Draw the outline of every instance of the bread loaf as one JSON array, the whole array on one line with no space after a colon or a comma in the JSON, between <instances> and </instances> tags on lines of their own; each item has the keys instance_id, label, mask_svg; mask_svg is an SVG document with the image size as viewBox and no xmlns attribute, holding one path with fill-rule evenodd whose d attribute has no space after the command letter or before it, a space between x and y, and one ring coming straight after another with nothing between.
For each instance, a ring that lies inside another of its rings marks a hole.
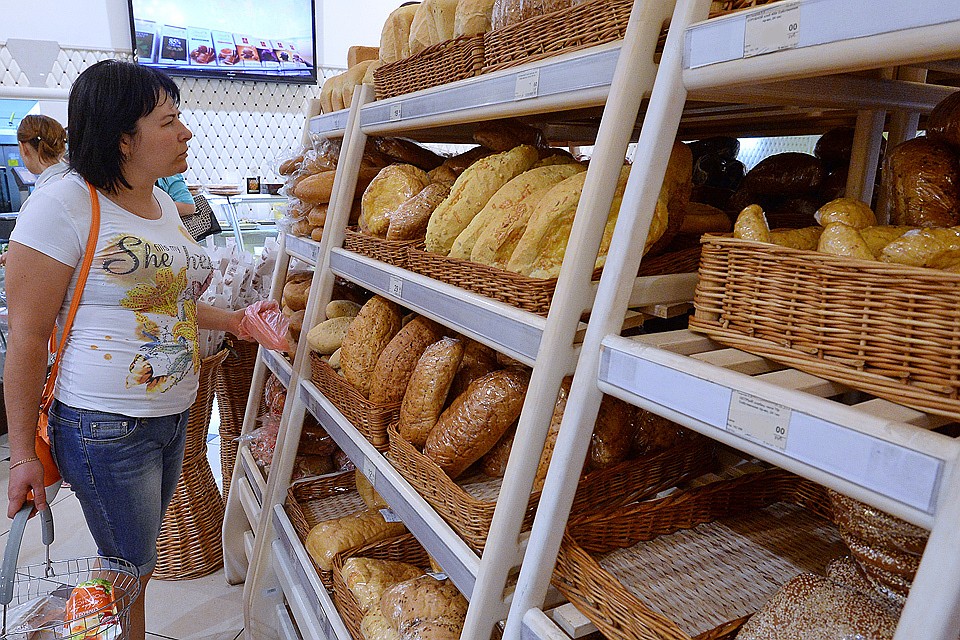
<instances>
[{"instance_id":1,"label":"bread loaf","mask_svg":"<svg viewBox=\"0 0 960 640\"><path fill-rule=\"evenodd\" d=\"M392 585L412 579L424 574L421 569L409 563L396 561L361 557L351 557L344 561L341 572L345 584L357 600L360 610L365 613L374 607L379 608L380 599L384 591Z\"/></svg>"},{"instance_id":2,"label":"bread loaf","mask_svg":"<svg viewBox=\"0 0 960 640\"><path fill-rule=\"evenodd\" d=\"M379 237L386 237L391 217L394 211L410 198L417 194L431 182L423 170L411 165L394 164L384 168L370 183L365 190L361 199L360 229L364 232Z\"/></svg>"},{"instance_id":3,"label":"bread loaf","mask_svg":"<svg viewBox=\"0 0 960 640\"><path fill-rule=\"evenodd\" d=\"M345 108L350 108L352 103L353 95L357 86L361 85L368 69L374 61L372 60L364 60L349 68L343 77L341 85L342 101Z\"/></svg>"},{"instance_id":4,"label":"bread loaf","mask_svg":"<svg viewBox=\"0 0 960 640\"><path fill-rule=\"evenodd\" d=\"M444 407L448 392L462 360L464 352L464 342L453 338L445 337L428 346L419 358L411 374L404 393L400 409L398 429L401 437L420 449L425 443L430 432L434 427Z\"/></svg>"},{"instance_id":5,"label":"bread loaf","mask_svg":"<svg viewBox=\"0 0 960 640\"><path fill-rule=\"evenodd\" d=\"M312 240L319 243L322 239L324 228L323 226L316 226L311 229L309 236Z\"/></svg>"},{"instance_id":6,"label":"bread loaf","mask_svg":"<svg viewBox=\"0 0 960 640\"><path fill-rule=\"evenodd\" d=\"M908 231L897 239L891 242L882 249L880 259L884 262L917 266L922 266L929 260L940 253L960 249L960 229L944 228L928 228Z\"/></svg>"},{"instance_id":7,"label":"bread loaf","mask_svg":"<svg viewBox=\"0 0 960 640\"><path fill-rule=\"evenodd\" d=\"M392 213L386 237L389 240L411 240L424 237L430 217L439 204L450 195L450 187L440 182L432 182L424 187L420 192L403 203Z\"/></svg>"},{"instance_id":8,"label":"bread loaf","mask_svg":"<svg viewBox=\"0 0 960 640\"><path fill-rule=\"evenodd\" d=\"M309 224L316 228L317 227L322 227L325 225L328 211L328 204L324 203L312 207L308 213L306 218Z\"/></svg>"},{"instance_id":9,"label":"bread loaf","mask_svg":"<svg viewBox=\"0 0 960 640\"><path fill-rule=\"evenodd\" d=\"M368 509L374 511L386 508L390 507L377 492L361 471L358 468L355 472L355 483L358 493Z\"/></svg>"},{"instance_id":10,"label":"bread loaf","mask_svg":"<svg viewBox=\"0 0 960 640\"><path fill-rule=\"evenodd\" d=\"M442 165L446 158L435 153L411 140L400 138L376 138L374 145L377 150L389 158L392 163L410 164L426 171L432 170Z\"/></svg>"},{"instance_id":11,"label":"bread loaf","mask_svg":"<svg viewBox=\"0 0 960 640\"><path fill-rule=\"evenodd\" d=\"M677 445L689 436L689 432L682 427L668 419L638 407L635 411L634 422L635 426L631 451L632 455L642 455L653 452L665 450Z\"/></svg>"},{"instance_id":12,"label":"bread loaf","mask_svg":"<svg viewBox=\"0 0 960 640\"><path fill-rule=\"evenodd\" d=\"M630 451L635 427L633 419L634 411L630 404L612 396L604 395L600 405L587 456L586 469L592 470L610 467L626 459Z\"/></svg>"},{"instance_id":13,"label":"bread loaf","mask_svg":"<svg viewBox=\"0 0 960 640\"><path fill-rule=\"evenodd\" d=\"M453 37L468 35L479 35L491 30L491 16L494 0L458 0L455 16Z\"/></svg>"},{"instance_id":14,"label":"bread loaf","mask_svg":"<svg viewBox=\"0 0 960 640\"><path fill-rule=\"evenodd\" d=\"M367 510L355 513L337 519L320 522L311 529L305 541L306 550L321 569L327 571L331 570L334 555L345 550L403 534L406 530L402 523L387 523L379 512Z\"/></svg>"},{"instance_id":15,"label":"bread loaf","mask_svg":"<svg viewBox=\"0 0 960 640\"><path fill-rule=\"evenodd\" d=\"M442 414L428 438L423 453L434 460L451 478L455 478L490 449L519 416L529 380L529 371L517 369L508 369L493 372L474 381Z\"/></svg>"},{"instance_id":16,"label":"bread loaf","mask_svg":"<svg viewBox=\"0 0 960 640\"><path fill-rule=\"evenodd\" d=\"M779 229L770 231L770 241L774 244L781 246L807 250L816 250L824 228L817 226L813 226L799 229Z\"/></svg>"},{"instance_id":17,"label":"bread loaf","mask_svg":"<svg viewBox=\"0 0 960 640\"><path fill-rule=\"evenodd\" d=\"M443 184L449 188L454 184L458 175L455 171L445 164L442 165L428 172L428 175L433 183Z\"/></svg>"},{"instance_id":18,"label":"bread loaf","mask_svg":"<svg viewBox=\"0 0 960 640\"><path fill-rule=\"evenodd\" d=\"M450 580L438 580L430 576L424 575L392 586L383 593L380 602L380 608L386 618L401 635L410 633L412 626L434 622L462 625L466 616L467 602Z\"/></svg>"},{"instance_id":19,"label":"bread loaf","mask_svg":"<svg viewBox=\"0 0 960 640\"><path fill-rule=\"evenodd\" d=\"M960 273L960 250L948 250L935 255L929 258L925 262L925 266L931 268L956 273Z\"/></svg>"},{"instance_id":20,"label":"bread loaf","mask_svg":"<svg viewBox=\"0 0 960 640\"><path fill-rule=\"evenodd\" d=\"M299 341L305 314L305 310L298 310L300 311L295 311L288 316L289 324L289 331L294 341Z\"/></svg>"},{"instance_id":21,"label":"bread loaf","mask_svg":"<svg viewBox=\"0 0 960 640\"><path fill-rule=\"evenodd\" d=\"M928 118L926 130L927 136L941 140L951 146L956 150L960 151L960 91L952 94L940 102L933 110Z\"/></svg>"},{"instance_id":22,"label":"bread loaf","mask_svg":"<svg viewBox=\"0 0 960 640\"><path fill-rule=\"evenodd\" d=\"M394 628L381 611L378 603L370 608L363 616L360 625L361 634L364 640L402 640L399 634Z\"/></svg>"},{"instance_id":23,"label":"bread loaf","mask_svg":"<svg viewBox=\"0 0 960 640\"><path fill-rule=\"evenodd\" d=\"M520 20L521 10L523 0L495 0L491 15L491 23L492 29L499 29L515 23Z\"/></svg>"},{"instance_id":24,"label":"bread loaf","mask_svg":"<svg viewBox=\"0 0 960 640\"><path fill-rule=\"evenodd\" d=\"M474 132L473 138L476 143L486 148L499 152L507 151L521 145L530 145L536 147L543 147L544 139L540 130L515 119L504 119L481 123Z\"/></svg>"},{"instance_id":25,"label":"bread loaf","mask_svg":"<svg viewBox=\"0 0 960 640\"><path fill-rule=\"evenodd\" d=\"M453 38L455 16L458 0L422 0L415 13L410 28L409 45L410 55L414 55L429 47Z\"/></svg>"},{"instance_id":26,"label":"bread loaf","mask_svg":"<svg viewBox=\"0 0 960 640\"><path fill-rule=\"evenodd\" d=\"M495 154L492 150L482 146L474 147L474 148L457 155L447 158L442 166L447 167L458 176L467 168L476 162L483 158Z\"/></svg>"},{"instance_id":27,"label":"bread loaf","mask_svg":"<svg viewBox=\"0 0 960 640\"><path fill-rule=\"evenodd\" d=\"M314 204L324 204L329 202L333 187L336 170L330 170L315 174L306 178L297 185L294 190L294 195L302 201Z\"/></svg>"},{"instance_id":28,"label":"bread loaf","mask_svg":"<svg viewBox=\"0 0 960 640\"><path fill-rule=\"evenodd\" d=\"M332 98L335 87L339 84L339 73L338 75L329 77L324 81L319 94L319 97L322 113L330 113L334 111L332 103Z\"/></svg>"},{"instance_id":29,"label":"bread loaf","mask_svg":"<svg viewBox=\"0 0 960 640\"><path fill-rule=\"evenodd\" d=\"M879 225L861 229L860 232L863 239L874 255L876 259L880 259L883 249L889 244L914 228L907 226L895 226Z\"/></svg>"},{"instance_id":30,"label":"bread loaf","mask_svg":"<svg viewBox=\"0 0 960 640\"><path fill-rule=\"evenodd\" d=\"M724 211L707 204L690 202L687 206L683 220L677 233L701 235L705 233L721 233L731 231L732 225L730 219Z\"/></svg>"},{"instance_id":31,"label":"bread loaf","mask_svg":"<svg viewBox=\"0 0 960 640\"><path fill-rule=\"evenodd\" d=\"M350 325L344 337L341 348L341 368L348 383L355 387L365 397L369 397L374 370L381 353L393 337L401 328L401 315L399 307L394 303L380 296L374 296L361 309L357 316Z\"/></svg>"},{"instance_id":32,"label":"bread loaf","mask_svg":"<svg viewBox=\"0 0 960 640\"><path fill-rule=\"evenodd\" d=\"M484 474L493 477L503 477L505 473L516 432L516 424L514 424L481 459L481 468Z\"/></svg>"},{"instance_id":33,"label":"bread loaf","mask_svg":"<svg viewBox=\"0 0 960 640\"><path fill-rule=\"evenodd\" d=\"M425 349L443 336L443 328L435 322L419 315L408 323L394 336L381 353L374 369L369 398L373 402L382 404L398 402L402 400L412 373Z\"/></svg>"},{"instance_id":34,"label":"bread loaf","mask_svg":"<svg viewBox=\"0 0 960 640\"><path fill-rule=\"evenodd\" d=\"M866 260L875 260L874 255L861 236L857 229L841 222L834 222L825 226L818 242L817 249L820 252Z\"/></svg>"},{"instance_id":35,"label":"bread loaf","mask_svg":"<svg viewBox=\"0 0 960 640\"><path fill-rule=\"evenodd\" d=\"M738 216L734 226L734 238L749 240L767 243L771 242L770 230L762 208L758 205L750 205L742 210Z\"/></svg>"},{"instance_id":36,"label":"bread loaf","mask_svg":"<svg viewBox=\"0 0 960 640\"><path fill-rule=\"evenodd\" d=\"M908 225L922 227L947 227L960 224L960 161L951 147L944 142L931 138L920 137L904 142L892 150L884 161L883 180L891 208L891 223L898 225Z\"/></svg>"},{"instance_id":37,"label":"bread loaf","mask_svg":"<svg viewBox=\"0 0 960 640\"><path fill-rule=\"evenodd\" d=\"M344 337L353 319L352 317L343 316L326 320L316 325L308 332L307 337L309 343L312 350L325 355L330 355L340 348Z\"/></svg>"},{"instance_id":38,"label":"bread loaf","mask_svg":"<svg viewBox=\"0 0 960 640\"><path fill-rule=\"evenodd\" d=\"M532 166L538 158L536 150L532 146L524 145L514 149L479 160L464 171L453 185L450 195L438 206L429 220L425 241L427 251L446 255L457 237L497 191L510 180Z\"/></svg>"},{"instance_id":39,"label":"bread loaf","mask_svg":"<svg viewBox=\"0 0 960 640\"><path fill-rule=\"evenodd\" d=\"M844 197L832 200L821 206L815 214L815 221L822 226L835 222L841 222L858 229L877 225L876 216L869 206L858 200Z\"/></svg>"},{"instance_id":40,"label":"bread loaf","mask_svg":"<svg viewBox=\"0 0 960 640\"><path fill-rule=\"evenodd\" d=\"M784 197L799 197L817 189L825 176L823 166L819 159L812 155L794 152L771 155L763 160L747 173L741 184L741 188L753 194L770 195Z\"/></svg>"},{"instance_id":41,"label":"bread loaf","mask_svg":"<svg viewBox=\"0 0 960 640\"><path fill-rule=\"evenodd\" d=\"M330 319L341 317L355 317L359 313L361 306L357 303L350 300L332 300L325 306L325 318Z\"/></svg>"},{"instance_id":42,"label":"bread loaf","mask_svg":"<svg viewBox=\"0 0 960 640\"><path fill-rule=\"evenodd\" d=\"M289 281L284 285L282 295L282 305L288 307L293 311L299 311L305 309L311 284L310 280L306 280L301 278L296 278L298 279Z\"/></svg>"},{"instance_id":43,"label":"bread loaf","mask_svg":"<svg viewBox=\"0 0 960 640\"><path fill-rule=\"evenodd\" d=\"M277 171L280 175L289 176L299 169L304 158L302 153L294 157L287 159L280 164Z\"/></svg>"},{"instance_id":44,"label":"bread loaf","mask_svg":"<svg viewBox=\"0 0 960 640\"><path fill-rule=\"evenodd\" d=\"M690 147L676 139L673 144L662 184L654 217L651 224L644 252L651 252L655 255L666 249L681 227L690 198L692 189L692 179L693 159ZM601 250L604 256L612 236L613 226L608 219Z\"/></svg>"},{"instance_id":45,"label":"bread loaf","mask_svg":"<svg viewBox=\"0 0 960 640\"><path fill-rule=\"evenodd\" d=\"M527 170L513 178L497 191L457 237L452 245L449 256L462 259L472 259L472 255L481 237L487 236L484 247L479 253L491 260L495 252L494 247L503 244L496 241L513 229L518 241L523 232L517 233L516 227L526 223L532 210L530 203L539 201L546 190L565 179L585 169L579 165L566 164ZM518 223L518 219L522 219L522 223Z\"/></svg>"},{"instance_id":46,"label":"bread loaf","mask_svg":"<svg viewBox=\"0 0 960 640\"><path fill-rule=\"evenodd\" d=\"M562 381L554 408L544 445L539 461L533 484L533 491L541 491L543 487L551 459L569 395L572 381L572 376L567 376Z\"/></svg>"},{"instance_id":47,"label":"bread loaf","mask_svg":"<svg viewBox=\"0 0 960 640\"><path fill-rule=\"evenodd\" d=\"M473 381L491 372L501 368L497 360L497 354L494 350L479 342L466 338L461 338L464 345L463 355L460 364L448 393L448 404L464 392Z\"/></svg>"},{"instance_id":48,"label":"bread loaf","mask_svg":"<svg viewBox=\"0 0 960 640\"><path fill-rule=\"evenodd\" d=\"M390 13L384 24L381 34L379 53L380 60L385 64L392 63L410 56L409 42L410 38L410 29L412 21L419 5L412 4L410 5L402 6Z\"/></svg>"}]
</instances>

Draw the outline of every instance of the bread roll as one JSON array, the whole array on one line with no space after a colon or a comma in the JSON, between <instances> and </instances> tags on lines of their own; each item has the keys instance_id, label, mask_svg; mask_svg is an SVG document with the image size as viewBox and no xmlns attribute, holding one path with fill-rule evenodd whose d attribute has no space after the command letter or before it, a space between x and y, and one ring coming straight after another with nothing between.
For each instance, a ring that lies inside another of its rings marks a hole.
<instances>
[{"instance_id":1,"label":"bread roll","mask_svg":"<svg viewBox=\"0 0 960 640\"><path fill-rule=\"evenodd\" d=\"M442 165L428 172L428 175L433 183L439 183L451 188L455 182L458 175L456 172L445 164Z\"/></svg>"},{"instance_id":2,"label":"bread roll","mask_svg":"<svg viewBox=\"0 0 960 640\"><path fill-rule=\"evenodd\" d=\"M491 16L494 0L458 0L455 16L453 37L468 35L477 35L485 33L491 30Z\"/></svg>"},{"instance_id":3,"label":"bread roll","mask_svg":"<svg viewBox=\"0 0 960 640\"><path fill-rule=\"evenodd\" d=\"M293 311L303 310L306 306L312 281L300 278L296 278L298 279L289 281L284 285L281 300L283 306L287 306Z\"/></svg>"},{"instance_id":4,"label":"bread roll","mask_svg":"<svg viewBox=\"0 0 960 640\"><path fill-rule=\"evenodd\" d=\"M936 139L921 137L904 142L892 150L884 161L883 180L891 208L891 220L892 224L924 227L947 227L960 224L960 161L949 145Z\"/></svg>"},{"instance_id":5,"label":"bread roll","mask_svg":"<svg viewBox=\"0 0 960 640\"><path fill-rule=\"evenodd\" d=\"M450 190L449 186L438 182L432 182L424 187L419 193L413 196L398 207L392 214L386 236L387 240L411 240L424 237L430 217L435 209L449 196Z\"/></svg>"},{"instance_id":6,"label":"bread roll","mask_svg":"<svg viewBox=\"0 0 960 640\"><path fill-rule=\"evenodd\" d=\"M381 353L401 328L401 315L399 307L394 303L380 296L374 296L362 308L347 330L341 348L341 368L348 383L354 386L365 397L369 397L374 370Z\"/></svg>"},{"instance_id":7,"label":"bread roll","mask_svg":"<svg viewBox=\"0 0 960 640\"><path fill-rule=\"evenodd\" d=\"M430 576L424 575L389 587L383 594L380 601L380 608L384 615L402 635L410 633L415 625L438 622L462 625L466 616L467 602L450 580L437 580Z\"/></svg>"},{"instance_id":8,"label":"bread roll","mask_svg":"<svg viewBox=\"0 0 960 640\"><path fill-rule=\"evenodd\" d=\"M357 600L360 610L365 613L374 607L379 608L380 599L384 591L392 585L423 575L423 571L414 565L404 562L361 557L352 557L345 560L342 567L342 576L347 587Z\"/></svg>"},{"instance_id":9,"label":"bread roll","mask_svg":"<svg viewBox=\"0 0 960 640\"><path fill-rule=\"evenodd\" d=\"M524 145L509 151L481 159L464 171L453 185L450 195L437 208L429 220L425 241L427 250L444 255L448 253L455 239L496 192L511 179L531 167L538 158L536 150L532 146Z\"/></svg>"},{"instance_id":10,"label":"bread roll","mask_svg":"<svg viewBox=\"0 0 960 640\"><path fill-rule=\"evenodd\" d=\"M897 239L891 242L882 249L879 261L916 266L923 266L928 260L945 251L951 251L960 249L960 230L949 228L928 228L908 231Z\"/></svg>"},{"instance_id":11,"label":"bread roll","mask_svg":"<svg viewBox=\"0 0 960 640\"><path fill-rule=\"evenodd\" d=\"M941 140L950 145L956 150L960 151L960 91L957 91L940 102L931 113L927 121L927 136Z\"/></svg>"},{"instance_id":12,"label":"bread roll","mask_svg":"<svg viewBox=\"0 0 960 640\"><path fill-rule=\"evenodd\" d=\"M294 157L287 159L280 164L278 168L278 174L285 176L289 176L299 169L304 158L302 153Z\"/></svg>"},{"instance_id":13,"label":"bread roll","mask_svg":"<svg viewBox=\"0 0 960 640\"><path fill-rule=\"evenodd\" d=\"M314 227L311 229L310 236L311 239L316 242L320 242L322 239L324 229L323 225L318 227Z\"/></svg>"},{"instance_id":14,"label":"bread roll","mask_svg":"<svg viewBox=\"0 0 960 640\"><path fill-rule=\"evenodd\" d=\"M770 231L770 241L774 244L781 246L813 251L817 250L818 245L823 231L823 227L814 226L798 229L782 229Z\"/></svg>"},{"instance_id":15,"label":"bread roll","mask_svg":"<svg viewBox=\"0 0 960 640\"><path fill-rule=\"evenodd\" d=\"M312 207L307 215L307 221L315 227L323 227L326 221L328 210L328 203L317 205Z\"/></svg>"},{"instance_id":16,"label":"bread roll","mask_svg":"<svg viewBox=\"0 0 960 640\"><path fill-rule=\"evenodd\" d=\"M503 235L501 229L515 227L518 218L523 218L524 224L532 211L528 204L524 206L524 201L532 197L537 203L546 190L565 179L584 170L580 165L571 165L567 164L528 170L513 178L497 191L456 238L449 253L451 257L472 260L472 253L481 237L497 238ZM480 253L491 258L494 253L493 247L495 240L485 240L485 248ZM518 241L521 234L515 233Z\"/></svg>"},{"instance_id":17,"label":"bread roll","mask_svg":"<svg viewBox=\"0 0 960 640\"><path fill-rule=\"evenodd\" d=\"M307 337L309 343L312 350L325 355L330 355L340 348L344 337L353 319L352 317L338 317L323 321L315 326L308 332Z\"/></svg>"},{"instance_id":18,"label":"bread roll","mask_svg":"<svg viewBox=\"0 0 960 640\"><path fill-rule=\"evenodd\" d=\"M413 165L425 171L430 171L442 165L446 158L435 153L411 140L400 138L376 138L374 145L377 150L389 158L392 162Z\"/></svg>"},{"instance_id":19,"label":"bread roll","mask_svg":"<svg viewBox=\"0 0 960 640\"><path fill-rule=\"evenodd\" d=\"M374 511L390 507L377 492L360 470L358 468L355 472L355 482L358 493L368 509Z\"/></svg>"},{"instance_id":20,"label":"bread roll","mask_svg":"<svg viewBox=\"0 0 960 640\"><path fill-rule=\"evenodd\" d=\"M895 226L879 225L861 229L860 232L863 239L874 255L876 259L880 259L883 249L889 244L915 228L908 226Z\"/></svg>"},{"instance_id":21,"label":"bread roll","mask_svg":"<svg viewBox=\"0 0 960 640\"><path fill-rule=\"evenodd\" d=\"M324 204L329 202L333 187L336 172L331 170L315 174L306 178L297 185L294 190L294 195L302 201L314 204Z\"/></svg>"},{"instance_id":22,"label":"bread roll","mask_svg":"<svg viewBox=\"0 0 960 640\"><path fill-rule=\"evenodd\" d=\"M816 222L822 226L835 222L841 222L858 229L875 226L877 222L876 216L869 206L858 200L844 197L832 200L819 208L815 215Z\"/></svg>"},{"instance_id":23,"label":"bread roll","mask_svg":"<svg viewBox=\"0 0 960 640\"><path fill-rule=\"evenodd\" d=\"M394 164L382 169L376 178L372 180L363 193L361 201L360 227L363 232L379 237L386 237L391 217L394 211L410 198L417 194L431 182L423 170L411 165Z\"/></svg>"},{"instance_id":24,"label":"bread roll","mask_svg":"<svg viewBox=\"0 0 960 640\"><path fill-rule=\"evenodd\" d=\"M463 153L447 158L444 162L443 166L447 167L458 176L467 168L476 162L483 158L495 154L492 150L482 146L478 146Z\"/></svg>"},{"instance_id":25,"label":"bread roll","mask_svg":"<svg viewBox=\"0 0 960 640\"><path fill-rule=\"evenodd\" d=\"M758 205L750 205L741 211L734 225L734 238L757 241L767 243L771 242L770 230L762 208Z\"/></svg>"},{"instance_id":26,"label":"bread roll","mask_svg":"<svg viewBox=\"0 0 960 640\"><path fill-rule=\"evenodd\" d=\"M505 473L512 447L516 434L516 424L514 424L481 459L481 468L484 474L493 477L503 477Z\"/></svg>"},{"instance_id":27,"label":"bread roll","mask_svg":"<svg viewBox=\"0 0 960 640\"><path fill-rule=\"evenodd\" d=\"M374 369L369 398L373 402L382 404L400 402L403 398L410 378L421 356L426 348L441 338L443 334L443 328L435 322L419 315L408 323L394 336L381 353Z\"/></svg>"},{"instance_id":28,"label":"bread roll","mask_svg":"<svg viewBox=\"0 0 960 640\"><path fill-rule=\"evenodd\" d=\"M325 318L330 319L347 316L348 317L355 317L359 312L361 307L358 303L348 300L332 300L325 306Z\"/></svg>"},{"instance_id":29,"label":"bread roll","mask_svg":"<svg viewBox=\"0 0 960 640\"><path fill-rule=\"evenodd\" d=\"M305 541L306 550L321 569L327 571L331 570L334 555L345 550L403 534L406 530L402 523L387 523L379 512L367 510L355 513L337 519L320 522L311 529Z\"/></svg>"},{"instance_id":30,"label":"bread roll","mask_svg":"<svg viewBox=\"0 0 960 640\"><path fill-rule=\"evenodd\" d=\"M412 5L402 6L390 13L384 24L381 34L379 53L380 60L385 64L392 63L410 56L409 42L410 38L410 29L412 21L419 5L413 4Z\"/></svg>"},{"instance_id":31,"label":"bread roll","mask_svg":"<svg viewBox=\"0 0 960 640\"><path fill-rule=\"evenodd\" d=\"M635 425L633 419L634 411L631 405L613 396L604 395L601 402L597 419L594 428L586 461L586 468L590 470L606 468L625 460L630 452Z\"/></svg>"},{"instance_id":32,"label":"bread roll","mask_svg":"<svg viewBox=\"0 0 960 640\"><path fill-rule=\"evenodd\" d=\"M415 13L410 26L409 47L410 55L414 55L427 48L453 38L456 7L459 0L422 0Z\"/></svg>"},{"instance_id":33,"label":"bread roll","mask_svg":"<svg viewBox=\"0 0 960 640\"><path fill-rule=\"evenodd\" d=\"M448 404L464 392L473 381L491 372L501 368L497 360L497 354L494 350L479 342L466 338L460 338L464 344L464 350L460 364L448 393Z\"/></svg>"},{"instance_id":34,"label":"bread roll","mask_svg":"<svg viewBox=\"0 0 960 640\"><path fill-rule=\"evenodd\" d=\"M866 260L875 260L874 256L857 229L840 222L834 222L825 226L818 242L817 250L820 252Z\"/></svg>"},{"instance_id":35,"label":"bread roll","mask_svg":"<svg viewBox=\"0 0 960 640\"><path fill-rule=\"evenodd\" d=\"M452 338L444 337L426 348L418 360L411 374L404 393L400 408L398 430L401 436L416 447L422 448L430 432L434 427L444 407L448 392L460 365L464 352L463 341Z\"/></svg>"}]
</instances>

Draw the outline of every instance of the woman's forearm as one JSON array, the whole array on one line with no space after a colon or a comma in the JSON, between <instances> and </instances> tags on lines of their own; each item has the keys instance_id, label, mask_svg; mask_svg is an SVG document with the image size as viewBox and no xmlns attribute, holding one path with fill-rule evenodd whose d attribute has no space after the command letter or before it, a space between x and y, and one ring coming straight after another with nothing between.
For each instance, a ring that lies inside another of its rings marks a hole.
<instances>
[{"instance_id":1,"label":"woman's forearm","mask_svg":"<svg viewBox=\"0 0 960 640\"><path fill-rule=\"evenodd\" d=\"M239 336L239 328L244 312L242 309L237 311L214 307L208 304L197 302L197 315L199 328L218 331L225 331Z\"/></svg>"},{"instance_id":2,"label":"woman's forearm","mask_svg":"<svg viewBox=\"0 0 960 640\"><path fill-rule=\"evenodd\" d=\"M4 397L8 422L10 453L11 460L15 462L35 455L35 438L39 406L46 374L48 351L46 341L30 335L22 335L12 327L8 339L8 348L4 370Z\"/></svg>"}]
</instances>

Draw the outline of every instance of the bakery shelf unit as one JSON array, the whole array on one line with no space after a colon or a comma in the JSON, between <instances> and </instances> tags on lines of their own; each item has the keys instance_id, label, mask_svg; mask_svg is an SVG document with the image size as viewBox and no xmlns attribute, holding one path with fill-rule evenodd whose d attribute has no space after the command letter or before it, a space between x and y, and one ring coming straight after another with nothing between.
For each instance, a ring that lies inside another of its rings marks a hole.
<instances>
[{"instance_id":1,"label":"bakery shelf unit","mask_svg":"<svg viewBox=\"0 0 960 640\"><path fill-rule=\"evenodd\" d=\"M817 93L805 100L790 89L798 79L813 88L823 75L904 66L922 67L926 62L956 57L960 47L960 6L925 0L904 5L886 0L865 5L855 0L790 0L708 21L709 0L679 0L640 134L634 169L628 182L620 214L584 341L565 413L524 560L504 637L556 638L559 630L541 610L591 431L580 426L592 424L603 392L668 418L752 456L784 468L932 531L895 638L955 639L960 631L960 586L955 579L960 563L955 523L960 515L960 442L929 430L951 420L878 399L835 399L849 389L683 331L627 339L619 335L631 288L628 274L636 272L641 256L627 249L645 238L667 162L666 151L681 125L681 115L688 96L723 90L732 102L740 85L768 85L768 98L776 97L776 82L788 81L783 99L802 105L817 101ZM848 193L862 193L865 185L872 185L885 109L911 109L883 103L890 94L866 92L845 97L859 113ZM900 113L898 137L910 136L909 114ZM829 75L823 87L828 87L840 77ZM933 101L914 110L930 111Z\"/></svg>"}]
</instances>

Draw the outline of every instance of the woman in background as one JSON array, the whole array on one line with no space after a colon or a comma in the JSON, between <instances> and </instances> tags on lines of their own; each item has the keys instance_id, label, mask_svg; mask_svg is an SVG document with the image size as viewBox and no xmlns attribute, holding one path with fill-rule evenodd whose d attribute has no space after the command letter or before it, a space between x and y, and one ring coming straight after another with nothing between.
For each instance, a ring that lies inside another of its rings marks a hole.
<instances>
[{"instance_id":1,"label":"woman in background","mask_svg":"<svg viewBox=\"0 0 960 640\"><path fill-rule=\"evenodd\" d=\"M43 115L28 115L23 118L17 130L17 137L20 155L26 168L32 173L38 176L34 186L35 190L54 180L62 177L69 171L69 167L62 161L66 147L66 132L57 120Z\"/></svg>"}]
</instances>

